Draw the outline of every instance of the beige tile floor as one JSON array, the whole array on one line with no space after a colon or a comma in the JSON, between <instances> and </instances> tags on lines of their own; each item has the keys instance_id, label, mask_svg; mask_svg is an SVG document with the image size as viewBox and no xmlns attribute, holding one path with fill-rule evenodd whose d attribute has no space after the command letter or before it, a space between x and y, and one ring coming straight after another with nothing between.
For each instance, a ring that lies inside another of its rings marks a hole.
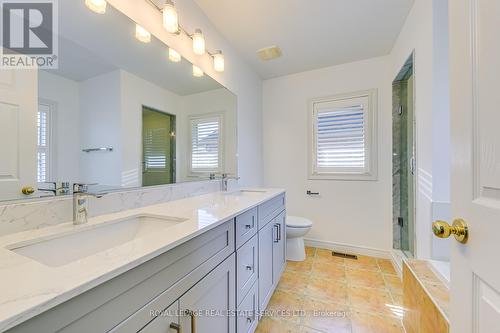
<instances>
[{"instance_id":1,"label":"beige tile floor","mask_svg":"<svg viewBox=\"0 0 500 333\"><path fill-rule=\"evenodd\" d=\"M331 251L307 247L307 259L303 262L289 262L276 290L271 299L267 309L270 315L263 318L255 332L262 333L404 333L401 321L403 313L402 304L402 283L390 260L364 256L359 256L357 260L339 258L331 256Z\"/></svg>"}]
</instances>

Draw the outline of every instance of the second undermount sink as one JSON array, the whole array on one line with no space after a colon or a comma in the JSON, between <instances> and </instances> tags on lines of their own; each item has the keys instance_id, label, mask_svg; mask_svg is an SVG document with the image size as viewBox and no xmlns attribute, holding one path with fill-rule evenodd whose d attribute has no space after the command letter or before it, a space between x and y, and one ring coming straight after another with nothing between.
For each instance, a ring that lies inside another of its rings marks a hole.
<instances>
[{"instance_id":1,"label":"second undermount sink","mask_svg":"<svg viewBox=\"0 0 500 333\"><path fill-rule=\"evenodd\" d=\"M7 247L8 249L21 255L28 257L45 265L55 267L62 266L97 253L116 247L143 237L150 234L161 232L188 219L143 214L124 218L102 223L101 225L85 226L77 231L54 236L48 239L36 239L27 243L15 244Z\"/></svg>"}]
</instances>

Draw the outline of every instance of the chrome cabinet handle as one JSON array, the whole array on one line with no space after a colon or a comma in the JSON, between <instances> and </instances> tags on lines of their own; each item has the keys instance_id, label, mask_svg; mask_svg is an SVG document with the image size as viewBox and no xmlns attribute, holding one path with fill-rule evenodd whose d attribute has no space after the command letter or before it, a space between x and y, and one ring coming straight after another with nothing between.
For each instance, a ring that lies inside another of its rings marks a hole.
<instances>
[{"instance_id":1,"label":"chrome cabinet handle","mask_svg":"<svg viewBox=\"0 0 500 333\"><path fill-rule=\"evenodd\" d=\"M191 333L196 333L196 319L194 311L190 310L185 310L186 315L189 315L191 319Z\"/></svg>"},{"instance_id":2,"label":"chrome cabinet handle","mask_svg":"<svg viewBox=\"0 0 500 333\"><path fill-rule=\"evenodd\" d=\"M174 330L178 332L179 333L181 333L181 326L178 324L173 322L171 323L170 323L169 327Z\"/></svg>"},{"instance_id":3,"label":"chrome cabinet handle","mask_svg":"<svg viewBox=\"0 0 500 333\"><path fill-rule=\"evenodd\" d=\"M281 241L281 225L280 223L276 224L278 225L278 241Z\"/></svg>"},{"instance_id":4,"label":"chrome cabinet handle","mask_svg":"<svg viewBox=\"0 0 500 333\"><path fill-rule=\"evenodd\" d=\"M274 239L273 240L274 243L278 243L279 241L279 235L278 237L279 231L279 225L277 222L275 225L274 223L273 234L275 229L276 231L276 235Z\"/></svg>"},{"instance_id":5,"label":"chrome cabinet handle","mask_svg":"<svg viewBox=\"0 0 500 333\"><path fill-rule=\"evenodd\" d=\"M253 266L247 265L246 268L246 270L252 271L253 270Z\"/></svg>"}]
</instances>

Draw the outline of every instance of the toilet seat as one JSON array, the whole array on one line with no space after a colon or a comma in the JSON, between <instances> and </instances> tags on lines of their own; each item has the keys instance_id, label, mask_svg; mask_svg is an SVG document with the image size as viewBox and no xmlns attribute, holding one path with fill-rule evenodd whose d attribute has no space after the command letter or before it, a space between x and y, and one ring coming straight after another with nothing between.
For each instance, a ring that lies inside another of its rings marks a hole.
<instances>
[{"instance_id":1,"label":"toilet seat","mask_svg":"<svg viewBox=\"0 0 500 333\"><path fill-rule=\"evenodd\" d=\"M312 227L312 221L302 217L292 216L288 216L287 219L286 225L290 228L308 228Z\"/></svg>"}]
</instances>

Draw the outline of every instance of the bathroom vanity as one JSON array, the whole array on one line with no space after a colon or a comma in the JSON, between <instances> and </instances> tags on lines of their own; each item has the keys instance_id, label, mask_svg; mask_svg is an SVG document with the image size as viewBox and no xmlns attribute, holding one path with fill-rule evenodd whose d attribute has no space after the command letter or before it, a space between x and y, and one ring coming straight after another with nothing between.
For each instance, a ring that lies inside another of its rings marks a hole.
<instances>
[{"instance_id":1,"label":"bathroom vanity","mask_svg":"<svg viewBox=\"0 0 500 333\"><path fill-rule=\"evenodd\" d=\"M266 189L262 190L243 190L230 193L218 192L93 218L89 220L88 225L76 226L70 223L14 234L0 238L0 254L2 283L0 287L0 332L94 332L194 332L198 333L253 332L257 326L259 310L264 310L285 267L286 231L285 195L282 190ZM105 248L99 237L113 243ZM89 235L98 241L84 242Z\"/></svg>"}]
</instances>

